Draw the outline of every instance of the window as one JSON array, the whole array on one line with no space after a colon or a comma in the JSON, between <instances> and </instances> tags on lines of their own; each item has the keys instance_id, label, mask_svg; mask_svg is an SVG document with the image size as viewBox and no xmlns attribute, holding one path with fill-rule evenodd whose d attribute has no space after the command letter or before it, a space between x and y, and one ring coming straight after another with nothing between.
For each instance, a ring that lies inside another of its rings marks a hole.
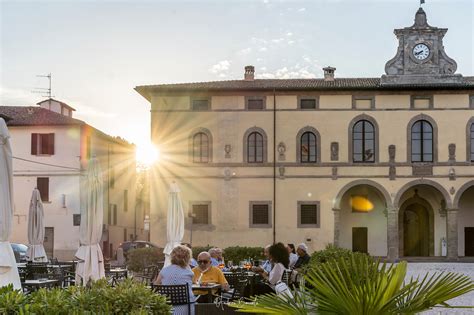
<instances>
[{"instance_id":1,"label":"window","mask_svg":"<svg viewBox=\"0 0 474 315\"><path fill-rule=\"evenodd\" d=\"M318 97L310 96L299 96L298 99L298 104L300 109L308 109L306 110L317 109L318 107L319 99Z\"/></svg>"},{"instance_id":2,"label":"window","mask_svg":"<svg viewBox=\"0 0 474 315\"><path fill-rule=\"evenodd\" d=\"M124 212L128 211L128 190L124 190Z\"/></svg>"},{"instance_id":3,"label":"window","mask_svg":"<svg viewBox=\"0 0 474 315\"><path fill-rule=\"evenodd\" d=\"M205 225L209 224L209 209L210 203L197 203L192 205L192 212L193 224L201 224Z\"/></svg>"},{"instance_id":4,"label":"window","mask_svg":"<svg viewBox=\"0 0 474 315\"><path fill-rule=\"evenodd\" d=\"M320 216L319 211L320 203L317 201L298 201L298 227L301 228L309 227L318 228L320 227Z\"/></svg>"},{"instance_id":5,"label":"window","mask_svg":"<svg viewBox=\"0 0 474 315\"><path fill-rule=\"evenodd\" d=\"M196 111L203 110L208 110L210 109L209 102L210 104L209 99L193 99L192 102L192 110L198 110Z\"/></svg>"},{"instance_id":6,"label":"window","mask_svg":"<svg viewBox=\"0 0 474 315\"><path fill-rule=\"evenodd\" d=\"M470 126L470 161L473 162L474 162L474 124L473 122Z\"/></svg>"},{"instance_id":7,"label":"window","mask_svg":"<svg viewBox=\"0 0 474 315\"><path fill-rule=\"evenodd\" d=\"M209 140L208 136L204 133L203 132L199 132L193 136L193 162L198 163L208 163L209 161Z\"/></svg>"},{"instance_id":8,"label":"window","mask_svg":"<svg viewBox=\"0 0 474 315\"><path fill-rule=\"evenodd\" d=\"M374 109L375 107L375 98L372 96L354 96L353 94L352 101L352 108L357 109Z\"/></svg>"},{"instance_id":9,"label":"window","mask_svg":"<svg viewBox=\"0 0 474 315\"><path fill-rule=\"evenodd\" d=\"M45 134L33 133L31 135L31 155L54 155L54 133Z\"/></svg>"},{"instance_id":10,"label":"window","mask_svg":"<svg viewBox=\"0 0 474 315\"><path fill-rule=\"evenodd\" d=\"M266 98L264 97L246 97L246 106L247 110L261 110L265 109L265 102Z\"/></svg>"},{"instance_id":11,"label":"window","mask_svg":"<svg viewBox=\"0 0 474 315\"><path fill-rule=\"evenodd\" d=\"M424 120L419 120L412 125L411 132L411 162L433 162L433 127L428 121Z\"/></svg>"},{"instance_id":12,"label":"window","mask_svg":"<svg viewBox=\"0 0 474 315\"><path fill-rule=\"evenodd\" d=\"M73 214L73 226L80 226L81 220L81 215L79 214Z\"/></svg>"},{"instance_id":13,"label":"window","mask_svg":"<svg viewBox=\"0 0 474 315\"><path fill-rule=\"evenodd\" d=\"M40 193L41 199L44 202L48 202L49 200L49 178L47 177L38 177L37 180L37 186L36 186Z\"/></svg>"},{"instance_id":14,"label":"window","mask_svg":"<svg viewBox=\"0 0 474 315\"><path fill-rule=\"evenodd\" d=\"M352 132L352 150L353 154L352 158L353 162L375 162L375 131L374 127L372 123L366 120L359 120L354 126Z\"/></svg>"},{"instance_id":15,"label":"window","mask_svg":"<svg viewBox=\"0 0 474 315\"><path fill-rule=\"evenodd\" d=\"M470 108L474 108L474 95L470 95L469 100L469 102Z\"/></svg>"},{"instance_id":16,"label":"window","mask_svg":"<svg viewBox=\"0 0 474 315\"><path fill-rule=\"evenodd\" d=\"M248 150L247 161L250 163L262 163L264 160L264 143L262 134L258 132L251 132L247 139L247 146Z\"/></svg>"},{"instance_id":17,"label":"window","mask_svg":"<svg viewBox=\"0 0 474 315\"><path fill-rule=\"evenodd\" d=\"M305 132L301 137L301 148L300 152L301 156L300 157L300 161L304 163L313 163L317 162L317 146L316 135L312 132Z\"/></svg>"},{"instance_id":18,"label":"window","mask_svg":"<svg viewBox=\"0 0 474 315\"><path fill-rule=\"evenodd\" d=\"M250 227L268 228L272 226L271 209L271 202L267 201L261 202L250 202Z\"/></svg>"}]
</instances>

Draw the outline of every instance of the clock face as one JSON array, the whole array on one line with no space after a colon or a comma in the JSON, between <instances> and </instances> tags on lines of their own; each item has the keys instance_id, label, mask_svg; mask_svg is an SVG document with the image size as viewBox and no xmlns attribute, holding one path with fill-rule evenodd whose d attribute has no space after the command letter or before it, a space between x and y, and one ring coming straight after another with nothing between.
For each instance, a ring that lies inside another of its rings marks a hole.
<instances>
[{"instance_id":1,"label":"clock face","mask_svg":"<svg viewBox=\"0 0 474 315\"><path fill-rule=\"evenodd\" d=\"M424 44L417 44L413 49L413 56L418 60L423 60L427 59L430 53L430 50L428 46Z\"/></svg>"}]
</instances>

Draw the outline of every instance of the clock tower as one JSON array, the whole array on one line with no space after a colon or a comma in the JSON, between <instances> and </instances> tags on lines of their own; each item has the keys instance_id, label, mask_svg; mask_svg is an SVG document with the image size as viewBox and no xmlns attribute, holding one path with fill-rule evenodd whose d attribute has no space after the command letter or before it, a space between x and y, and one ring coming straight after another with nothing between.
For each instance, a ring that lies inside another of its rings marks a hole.
<instances>
[{"instance_id":1,"label":"clock tower","mask_svg":"<svg viewBox=\"0 0 474 315\"><path fill-rule=\"evenodd\" d=\"M385 66L385 70L386 74L381 77L381 85L396 85L400 84L410 85L435 84L440 83L447 84L453 84L462 83L462 75L456 73L457 65L455 61L446 55L443 44L443 39L448 29L433 27L428 24L425 11L420 7L415 16L415 22L413 26L395 30L394 32L398 39L399 43L398 49L395 57L388 61Z\"/></svg>"}]
</instances>

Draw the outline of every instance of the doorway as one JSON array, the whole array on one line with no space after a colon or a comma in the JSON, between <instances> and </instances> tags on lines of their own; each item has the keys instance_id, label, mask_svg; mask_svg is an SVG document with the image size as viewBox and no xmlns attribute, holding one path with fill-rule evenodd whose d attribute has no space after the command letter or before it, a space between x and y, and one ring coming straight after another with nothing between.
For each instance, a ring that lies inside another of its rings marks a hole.
<instances>
[{"instance_id":1,"label":"doorway","mask_svg":"<svg viewBox=\"0 0 474 315\"><path fill-rule=\"evenodd\" d=\"M430 256L430 232L429 230L430 222L428 209L424 205L417 203L413 203L406 207L403 213L403 234L404 256Z\"/></svg>"},{"instance_id":2,"label":"doorway","mask_svg":"<svg viewBox=\"0 0 474 315\"><path fill-rule=\"evenodd\" d=\"M54 257L54 227L45 227L44 242L44 248L48 259L50 259Z\"/></svg>"},{"instance_id":3,"label":"doorway","mask_svg":"<svg viewBox=\"0 0 474 315\"><path fill-rule=\"evenodd\" d=\"M465 256L474 256L474 227L465 227L465 231L464 229L465 235Z\"/></svg>"},{"instance_id":4,"label":"doorway","mask_svg":"<svg viewBox=\"0 0 474 315\"><path fill-rule=\"evenodd\" d=\"M366 227L353 227L352 230L352 251L355 252L368 253L368 228Z\"/></svg>"}]
</instances>

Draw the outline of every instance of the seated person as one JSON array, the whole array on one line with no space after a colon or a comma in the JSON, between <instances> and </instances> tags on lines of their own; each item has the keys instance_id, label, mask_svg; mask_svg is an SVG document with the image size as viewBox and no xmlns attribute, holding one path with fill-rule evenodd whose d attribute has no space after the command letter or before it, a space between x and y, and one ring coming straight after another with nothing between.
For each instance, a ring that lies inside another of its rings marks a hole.
<instances>
[{"instance_id":1,"label":"seated person","mask_svg":"<svg viewBox=\"0 0 474 315\"><path fill-rule=\"evenodd\" d=\"M261 266L256 267L252 267L252 271L260 274L263 272L269 274L272 269L272 264L270 260L269 259L269 249L271 245L267 245L264 249L264 256L266 259L261 265Z\"/></svg>"},{"instance_id":2,"label":"seated person","mask_svg":"<svg viewBox=\"0 0 474 315\"><path fill-rule=\"evenodd\" d=\"M222 254L222 249L215 247L216 248L212 248L208 251L211 257L211 265L213 266L220 267L221 269L225 266L224 261Z\"/></svg>"},{"instance_id":3,"label":"seated person","mask_svg":"<svg viewBox=\"0 0 474 315\"><path fill-rule=\"evenodd\" d=\"M274 293L276 284L281 281L284 271L288 268L289 262L289 254L287 249L283 243L279 243L272 245L269 249L269 258L273 265L273 267L269 274L262 272L261 274L265 282L258 282L255 291L257 295L269 293Z\"/></svg>"},{"instance_id":4,"label":"seated person","mask_svg":"<svg viewBox=\"0 0 474 315\"><path fill-rule=\"evenodd\" d=\"M191 254L191 258L189 264L190 268L193 268L197 266L197 262L196 259L193 258ZM188 247L191 251L192 253L192 248L191 244L187 243L182 243L181 245Z\"/></svg>"},{"instance_id":5,"label":"seated person","mask_svg":"<svg viewBox=\"0 0 474 315\"><path fill-rule=\"evenodd\" d=\"M308 253L308 248L306 244L304 243L302 243L298 245L297 249L298 259L293 267L293 269L297 270L302 268L305 265L309 263L310 259L310 257Z\"/></svg>"},{"instance_id":6,"label":"seated person","mask_svg":"<svg viewBox=\"0 0 474 315\"><path fill-rule=\"evenodd\" d=\"M290 260L289 267L291 270L294 266L298 258L298 256L296 253L294 244L290 243L286 245L289 253L289 258Z\"/></svg>"},{"instance_id":7,"label":"seated person","mask_svg":"<svg viewBox=\"0 0 474 315\"><path fill-rule=\"evenodd\" d=\"M211 265L211 255L207 252L201 252L198 256L198 266L192 269L194 275L193 279L193 283L203 284L212 283L220 284L223 291L224 290L228 290L229 286L227 281L224 275L220 269L216 267ZM206 301L207 296L205 291L195 291L195 294L202 295L198 301L201 302ZM215 289L214 295L217 291ZM207 302L212 302L211 300Z\"/></svg>"}]
</instances>

